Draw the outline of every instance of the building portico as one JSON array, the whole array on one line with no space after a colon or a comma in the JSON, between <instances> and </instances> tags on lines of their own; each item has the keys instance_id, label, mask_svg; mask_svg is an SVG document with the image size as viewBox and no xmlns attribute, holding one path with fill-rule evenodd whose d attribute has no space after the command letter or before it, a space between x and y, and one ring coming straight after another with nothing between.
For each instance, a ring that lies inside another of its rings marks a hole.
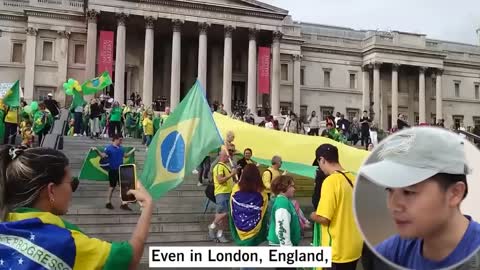
<instances>
[{"instance_id":1,"label":"building portico","mask_svg":"<svg viewBox=\"0 0 480 270\"><path fill-rule=\"evenodd\" d=\"M259 45L272 47L272 80L271 97L272 113L279 112L279 73L279 63L280 53L279 48L281 25L286 14L283 10L265 5L255 6L256 1L237 1L253 3L256 11L243 10L252 7L239 5L237 10L229 10L237 14L216 14L213 2L187 4L198 10L181 7L173 7L162 1L137 5L123 0L124 10L112 12L110 6L106 6L103 1L90 1L88 12L89 16L87 46L92 51L96 51L97 36L93 33L103 30L116 31L116 45L114 77L114 98L124 103L132 92L140 92L147 107L158 96L166 97L170 106L174 108L197 77L206 90L208 101L223 103L227 112L231 112L234 102L246 103L249 109L256 112L262 101L257 98L257 50ZM95 60L89 59L86 67L87 71L94 70ZM131 67L132 75L125 75L125 67ZM88 51L86 57L95 58L95 54ZM169 69L165 70L167 61L171 63ZM143 51L139 50L143 40ZM112 25L116 25L116 29L112 29Z\"/></svg>"}]
</instances>

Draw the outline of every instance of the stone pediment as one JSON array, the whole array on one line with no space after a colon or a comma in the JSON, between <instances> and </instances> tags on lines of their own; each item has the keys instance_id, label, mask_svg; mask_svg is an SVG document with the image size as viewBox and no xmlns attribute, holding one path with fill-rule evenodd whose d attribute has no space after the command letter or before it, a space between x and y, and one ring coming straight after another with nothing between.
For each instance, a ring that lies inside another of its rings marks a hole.
<instances>
[{"instance_id":1,"label":"stone pediment","mask_svg":"<svg viewBox=\"0 0 480 270\"><path fill-rule=\"evenodd\" d=\"M255 0L129 0L127 1L135 2L164 5L169 6L178 6L192 8L199 8L203 9L227 12L229 10L236 13L240 12L244 12L254 14L268 14L272 16L283 17L288 16L288 11L262 2ZM101 2L96 0L93 2Z\"/></svg>"},{"instance_id":2,"label":"stone pediment","mask_svg":"<svg viewBox=\"0 0 480 270\"><path fill-rule=\"evenodd\" d=\"M188 2L198 2L207 5L221 6L228 7L243 9L260 11L278 13L287 15L289 11L255 0L201 0L197 0L191 1Z\"/></svg>"}]
</instances>

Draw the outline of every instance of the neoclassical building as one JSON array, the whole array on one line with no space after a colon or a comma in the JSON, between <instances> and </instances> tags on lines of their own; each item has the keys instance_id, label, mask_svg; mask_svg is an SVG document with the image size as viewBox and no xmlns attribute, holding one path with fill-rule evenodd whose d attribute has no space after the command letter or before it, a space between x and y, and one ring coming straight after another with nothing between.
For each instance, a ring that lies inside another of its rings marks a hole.
<instances>
[{"instance_id":1,"label":"neoclassical building","mask_svg":"<svg viewBox=\"0 0 480 270\"><path fill-rule=\"evenodd\" d=\"M139 93L146 105L158 98L165 98L172 108L176 106L197 78L205 89L208 101L222 103L230 113L237 103L245 103L250 110L256 112L267 111L276 116L291 110L304 117L314 110L323 117L329 112L341 112L351 119L367 109L380 127L386 129L395 124L398 113L404 113L411 123L430 123L443 118L447 125L480 126L480 46L429 39L426 35L417 33L366 31L325 25L295 22L286 10L253 0L205 0L201 1L161 0L0 0L0 82L21 81L25 100L41 100L51 91L61 103L69 103L62 90L62 85L69 77L81 81L95 77L106 69L110 72L115 84L105 91L124 103L132 93Z\"/></svg>"}]
</instances>

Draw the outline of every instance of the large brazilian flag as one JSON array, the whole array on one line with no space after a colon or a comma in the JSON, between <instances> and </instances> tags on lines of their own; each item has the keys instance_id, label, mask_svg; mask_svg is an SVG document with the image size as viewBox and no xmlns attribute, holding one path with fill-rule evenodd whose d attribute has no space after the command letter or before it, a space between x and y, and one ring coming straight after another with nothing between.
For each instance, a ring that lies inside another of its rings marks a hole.
<instances>
[{"instance_id":1,"label":"large brazilian flag","mask_svg":"<svg viewBox=\"0 0 480 270\"><path fill-rule=\"evenodd\" d=\"M168 117L155 135L148 149L147 157L141 179L144 186L150 193L154 199L159 199L161 196L177 186L183 181L185 175L195 169L211 151L220 147L223 143L223 141L213 119L211 111L205 97L200 83L197 81L183 100L175 109L173 113Z\"/></svg>"},{"instance_id":2,"label":"large brazilian flag","mask_svg":"<svg viewBox=\"0 0 480 270\"><path fill-rule=\"evenodd\" d=\"M253 155L252 159L261 164L267 166L271 166L271 158L275 155L280 155L282 158L282 169L294 174L311 178L314 178L316 167L311 165L315 159L315 151L318 146L326 143L334 145L338 148L340 161L343 167L354 174L356 174L363 162L369 154L369 152L323 137L317 136L310 136L279 131L264 128L253 125L222 115L218 113L214 113L215 122L219 130L224 134L232 130L235 134L235 141L236 149L243 152L243 149L248 148L253 149Z\"/></svg>"}]
</instances>

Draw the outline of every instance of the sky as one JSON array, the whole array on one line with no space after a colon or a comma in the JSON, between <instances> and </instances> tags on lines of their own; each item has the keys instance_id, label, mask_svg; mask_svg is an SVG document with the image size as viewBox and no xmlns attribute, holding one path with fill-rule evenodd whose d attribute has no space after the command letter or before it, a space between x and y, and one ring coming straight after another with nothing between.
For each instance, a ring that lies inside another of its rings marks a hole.
<instances>
[{"instance_id":1,"label":"sky","mask_svg":"<svg viewBox=\"0 0 480 270\"><path fill-rule=\"evenodd\" d=\"M430 38L479 45L479 39L476 33L476 29L480 28L480 0L260 0L260 1L288 10L295 21L309 22L323 24L347 27L359 30L379 30L386 31L393 30L425 34Z\"/></svg>"}]
</instances>

